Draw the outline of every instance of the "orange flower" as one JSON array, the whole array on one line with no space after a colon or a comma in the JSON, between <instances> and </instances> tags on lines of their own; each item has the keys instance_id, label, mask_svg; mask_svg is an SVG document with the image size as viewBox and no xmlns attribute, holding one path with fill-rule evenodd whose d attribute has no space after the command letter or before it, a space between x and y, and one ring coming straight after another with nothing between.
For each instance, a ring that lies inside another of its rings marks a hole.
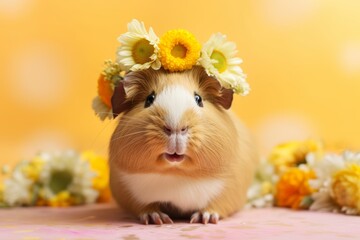
<instances>
[{"instance_id":1,"label":"orange flower","mask_svg":"<svg viewBox=\"0 0 360 240\"><path fill-rule=\"evenodd\" d=\"M284 207L290 207L294 209L306 208L305 198L309 197L314 190L309 186L309 180L315 178L315 174L311 171L307 171L297 168L290 168L281 176L279 181L276 187L276 202L277 206Z\"/></svg>"},{"instance_id":2,"label":"orange flower","mask_svg":"<svg viewBox=\"0 0 360 240\"><path fill-rule=\"evenodd\" d=\"M112 108L111 101L111 100L113 93L113 89L109 80L107 80L103 74L101 74L98 80L98 94L103 103L107 105L110 109Z\"/></svg>"}]
</instances>

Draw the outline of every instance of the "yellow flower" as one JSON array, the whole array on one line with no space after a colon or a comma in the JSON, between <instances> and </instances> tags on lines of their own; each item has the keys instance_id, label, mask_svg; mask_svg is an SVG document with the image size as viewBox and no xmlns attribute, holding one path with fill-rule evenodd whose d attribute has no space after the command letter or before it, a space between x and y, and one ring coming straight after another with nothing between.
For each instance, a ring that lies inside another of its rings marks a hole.
<instances>
[{"instance_id":1,"label":"yellow flower","mask_svg":"<svg viewBox=\"0 0 360 240\"><path fill-rule=\"evenodd\" d=\"M70 193L66 191L61 191L63 192L60 192L50 199L48 200L47 205L51 206L52 207L66 207L74 205L73 202L74 202L72 197L71 197Z\"/></svg>"},{"instance_id":2,"label":"yellow flower","mask_svg":"<svg viewBox=\"0 0 360 240\"><path fill-rule=\"evenodd\" d=\"M163 67L168 70L172 72L177 71L183 71L192 68L196 63L200 55L200 45L193 35L186 30L180 29L175 30L171 30L167 32L161 37L159 45L160 52L159 58Z\"/></svg>"},{"instance_id":3,"label":"yellow flower","mask_svg":"<svg viewBox=\"0 0 360 240\"><path fill-rule=\"evenodd\" d=\"M35 156L28 164L23 165L21 169L23 174L28 178L33 180L36 181L37 181L42 170L44 164L44 160L39 156Z\"/></svg>"},{"instance_id":4,"label":"yellow flower","mask_svg":"<svg viewBox=\"0 0 360 240\"><path fill-rule=\"evenodd\" d=\"M261 183L261 195L263 195L263 196L267 194L269 194L273 192L273 188L274 188L272 183L269 181L265 181Z\"/></svg>"},{"instance_id":5,"label":"yellow flower","mask_svg":"<svg viewBox=\"0 0 360 240\"><path fill-rule=\"evenodd\" d=\"M103 157L95 154L95 153L90 151L86 151L82 153L82 158L90 163L90 167L96 174L97 175L93 178L92 187L100 193L98 200L100 202L105 202L109 200L110 200L111 196L109 188L109 170L106 158Z\"/></svg>"},{"instance_id":6,"label":"yellow flower","mask_svg":"<svg viewBox=\"0 0 360 240\"><path fill-rule=\"evenodd\" d=\"M320 142L312 140L305 141L294 141L281 144L275 147L272 151L269 157L270 163L274 165L277 172L279 173L284 172L287 168L291 167L295 167L301 164L306 163L306 157L308 153L313 153L320 156L322 153L322 145Z\"/></svg>"},{"instance_id":7,"label":"yellow flower","mask_svg":"<svg viewBox=\"0 0 360 240\"><path fill-rule=\"evenodd\" d=\"M350 164L344 169L338 171L333 177L332 188L332 192L334 200L342 207L347 207L355 209L360 212L360 166L356 164Z\"/></svg>"},{"instance_id":8,"label":"yellow flower","mask_svg":"<svg viewBox=\"0 0 360 240\"><path fill-rule=\"evenodd\" d=\"M309 180L315 178L315 173L307 171L297 168L290 168L281 176L276 186L276 205L282 207L290 207L294 209L304 208L303 204L306 197L309 197L314 190L309 186Z\"/></svg>"},{"instance_id":9,"label":"yellow flower","mask_svg":"<svg viewBox=\"0 0 360 240\"><path fill-rule=\"evenodd\" d=\"M111 85L116 85L116 82L120 80L124 77L125 73L125 71L121 65L119 63L113 62L110 60L105 60L104 64L104 68L102 72L102 75L104 75L106 79L110 81L113 84Z\"/></svg>"}]
</instances>

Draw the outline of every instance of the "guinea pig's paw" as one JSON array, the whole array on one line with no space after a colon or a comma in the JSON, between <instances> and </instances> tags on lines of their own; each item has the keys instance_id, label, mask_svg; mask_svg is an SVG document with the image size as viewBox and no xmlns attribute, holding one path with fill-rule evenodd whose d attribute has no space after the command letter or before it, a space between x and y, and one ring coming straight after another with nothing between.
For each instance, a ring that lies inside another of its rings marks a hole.
<instances>
[{"instance_id":1,"label":"guinea pig's paw","mask_svg":"<svg viewBox=\"0 0 360 240\"><path fill-rule=\"evenodd\" d=\"M198 211L193 214L192 215L190 219L190 223L201 223L205 224L210 223L217 224L219 220L219 214L215 212L211 212L211 213L207 211L203 211L203 212Z\"/></svg>"},{"instance_id":2,"label":"guinea pig's paw","mask_svg":"<svg viewBox=\"0 0 360 240\"><path fill-rule=\"evenodd\" d=\"M171 218L166 214L162 212L158 211L154 211L152 212L144 213L140 215L140 219L141 223L147 225L150 223L157 224L155 225L169 224L173 224L173 222Z\"/></svg>"}]
</instances>

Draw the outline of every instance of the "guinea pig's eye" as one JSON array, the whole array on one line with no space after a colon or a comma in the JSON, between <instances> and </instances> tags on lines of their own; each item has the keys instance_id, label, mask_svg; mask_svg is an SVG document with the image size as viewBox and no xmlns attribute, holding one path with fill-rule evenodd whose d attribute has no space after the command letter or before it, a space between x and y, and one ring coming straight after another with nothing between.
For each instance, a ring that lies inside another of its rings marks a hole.
<instances>
[{"instance_id":1,"label":"guinea pig's eye","mask_svg":"<svg viewBox=\"0 0 360 240\"><path fill-rule=\"evenodd\" d=\"M196 102L199 107L203 107L203 104L201 96L196 93L195 93L194 97Z\"/></svg>"},{"instance_id":2,"label":"guinea pig's eye","mask_svg":"<svg viewBox=\"0 0 360 240\"><path fill-rule=\"evenodd\" d=\"M155 99L155 92L152 92L151 94L147 96L145 103L145 106L143 107L147 108L150 107L153 103Z\"/></svg>"}]
</instances>

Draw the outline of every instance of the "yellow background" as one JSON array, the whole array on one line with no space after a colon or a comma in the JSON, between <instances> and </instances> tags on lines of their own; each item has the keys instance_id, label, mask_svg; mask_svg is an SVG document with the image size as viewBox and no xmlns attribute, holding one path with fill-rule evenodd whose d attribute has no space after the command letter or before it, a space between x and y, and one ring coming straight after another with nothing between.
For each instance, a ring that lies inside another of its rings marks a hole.
<instances>
[{"instance_id":1,"label":"yellow background","mask_svg":"<svg viewBox=\"0 0 360 240\"><path fill-rule=\"evenodd\" d=\"M244 61L242 67L248 76L253 91L246 97L236 97L233 109L252 130L263 154L267 153L272 146L284 140L313 138L322 139L329 148L340 148L360 149L360 0L251 0L195 1L191 0L171 1L164 0L140 1L50 0L0 0L0 164L13 163L21 159L33 156L37 151L73 148L80 150L92 149L105 154L114 122L102 122L94 116L91 106L92 99L96 94L96 81L105 59L114 59L118 44L117 37L126 31L126 25L133 17L144 21L147 27L152 26L159 37L169 29L184 28L192 32L200 42L205 42L213 32L227 33L228 39L237 43L239 55Z\"/></svg>"}]
</instances>

